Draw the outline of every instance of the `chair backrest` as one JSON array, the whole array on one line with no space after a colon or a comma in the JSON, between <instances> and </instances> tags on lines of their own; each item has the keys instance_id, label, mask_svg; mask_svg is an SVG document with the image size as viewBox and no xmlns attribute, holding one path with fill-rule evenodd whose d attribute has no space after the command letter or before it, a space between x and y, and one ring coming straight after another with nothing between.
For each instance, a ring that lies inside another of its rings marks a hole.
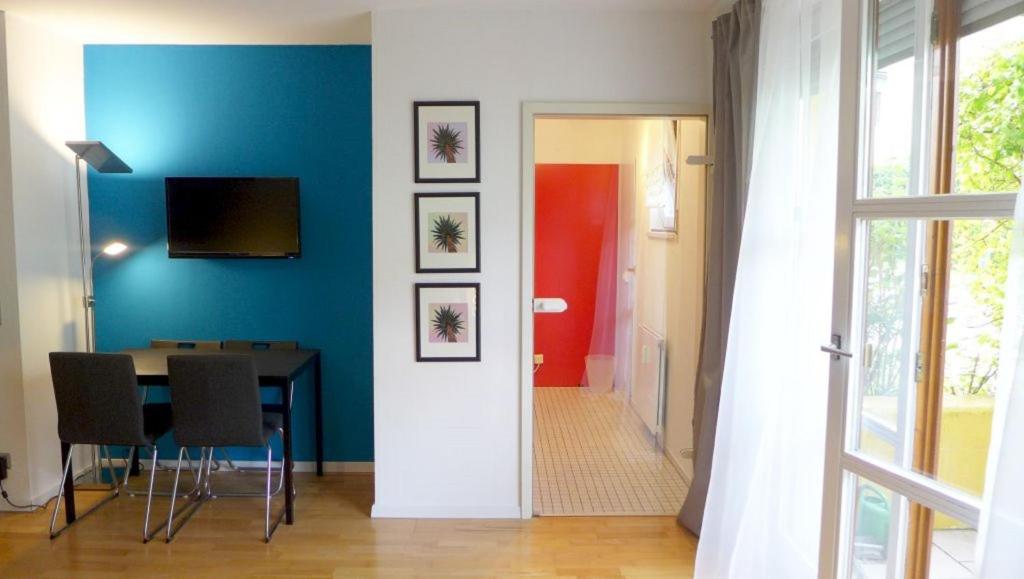
<instances>
[{"instance_id":1,"label":"chair backrest","mask_svg":"<svg viewBox=\"0 0 1024 579\"><path fill-rule=\"evenodd\" d=\"M180 446L261 446L265 444L258 377L251 355L234 354L208 355L168 355L168 373L174 426L174 440Z\"/></svg>"},{"instance_id":2,"label":"chair backrest","mask_svg":"<svg viewBox=\"0 0 1024 579\"><path fill-rule=\"evenodd\" d=\"M134 364L130 356L122 354L78 353L55 352L49 355L53 385L58 414L58 436L64 442L74 444L119 445L147 445L144 429L142 406Z\"/></svg>"},{"instance_id":3,"label":"chair backrest","mask_svg":"<svg viewBox=\"0 0 1024 579\"><path fill-rule=\"evenodd\" d=\"M223 347L220 341L184 340L171 340L155 339L150 341L150 348L157 349L176 349L199 350L219 350Z\"/></svg>"},{"instance_id":4,"label":"chair backrest","mask_svg":"<svg viewBox=\"0 0 1024 579\"><path fill-rule=\"evenodd\" d=\"M295 350L299 349L299 345L297 341L260 341L238 340L225 340L223 343L223 349L228 350L248 351L259 350Z\"/></svg>"}]
</instances>

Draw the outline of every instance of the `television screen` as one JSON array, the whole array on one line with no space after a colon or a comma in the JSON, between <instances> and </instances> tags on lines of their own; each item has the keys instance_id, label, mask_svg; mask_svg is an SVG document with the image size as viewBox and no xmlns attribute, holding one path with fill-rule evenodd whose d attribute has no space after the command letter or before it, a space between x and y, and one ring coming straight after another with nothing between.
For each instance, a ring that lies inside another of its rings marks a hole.
<instances>
[{"instance_id":1,"label":"television screen","mask_svg":"<svg viewBox=\"0 0 1024 579\"><path fill-rule=\"evenodd\" d=\"M299 182L297 178L244 178L170 177L165 179L169 257L275 257L294 258L300 256Z\"/></svg>"}]
</instances>

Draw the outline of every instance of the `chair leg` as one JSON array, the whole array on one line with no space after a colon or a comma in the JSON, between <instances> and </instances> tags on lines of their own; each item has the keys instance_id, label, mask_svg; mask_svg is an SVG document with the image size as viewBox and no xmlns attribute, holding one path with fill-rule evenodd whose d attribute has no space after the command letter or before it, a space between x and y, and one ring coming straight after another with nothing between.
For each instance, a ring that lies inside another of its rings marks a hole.
<instances>
[{"instance_id":1,"label":"chair leg","mask_svg":"<svg viewBox=\"0 0 1024 579\"><path fill-rule=\"evenodd\" d=\"M155 529L151 535L149 528L154 485L157 471L156 465L158 458L158 448L154 445L152 450L152 454L154 467L150 469L150 478L147 496L147 500L143 530L143 543L148 542L159 529ZM176 489L172 492L172 496L177 494Z\"/></svg>"},{"instance_id":2,"label":"chair leg","mask_svg":"<svg viewBox=\"0 0 1024 579\"><path fill-rule=\"evenodd\" d=\"M65 461L64 468L53 513L51 517L50 526L50 540L54 539L64 532L74 523L68 524L59 529L55 530L56 520L60 509L60 505L64 492L64 486L69 476L73 476L70 470L72 454L75 444L69 444L67 459ZM93 506L87 511L77 516L75 522L80 521L100 508L119 495L118 479L114 477L113 489L111 493Z\"/></svg>"},{"instance_id":3,"label":"chair leg","mask_svg":"<svg viewBox=\"0 0 1024 579\"><path fill-rule=\"evenodd\" d=\"M103 456L105 456L106 466L107 472L111 479L111 486L116 496L120 490L117 476L113 466L113 462L109 448L106 444L100 447Z\"/></svg>"},{"instance_id":4,"label":"chair leg","mask_svg":"<svg viewBox=\"0 0 1024 579\"><path fill-rule=\"evenodd\" d=\"M68 449L67 458L63 470L63 475L60 481L58 494L56 500L54 510L51 519L49 531L51 540L57 536L54 531L57 517L60 510L61 501L63 497L64 487L69 473L74 446L72 443Z\"/></svg>"},{"instance_id":5,"label":"chair leg","mask_svg":"<svg viewBox=\"0 0 1024 579\"><path fill-rule=\"evenodd\" d=\"M229 455L226 448L221 448L221 453L228 467L233 470L240 470L235 465Z\"/></svg>"},{"instance_id":6,"label":"chair leg","mask_svg":"<svg viewBox=\"0 0 1024 579\"><path fill-rule=\"evenodd\" d=\"M272 447L268 441L267 448L266 492L265 519L265 542L269 543L273 535L285 514L285 510L283 508L280 514L271 522L271 498L280 492L284 476L284 460L282 459L282 467L279 482L278 490L272 490Z\"/></svg>"},{"instance_id":7,"label":"chair leg","mask_svg":"<svg viewBox=\"0 0 1024 579\"><path fill-rule=\"evenodd\" d=\"M205 493L207 497L213 496L211 480L211 468L214 461L214 447L208 447L208 451L205 478Z\"/></svg>"},{"instance_id":8,"label":"chair leg","mask_svg":"<svg viewBox=\"0 0 1024 579\"><path fill-rule=\"evenodd\" d=\"M209 474L213 460L213 448L209 446L209 453L206 452L206 447L200 449L199 478L196 485L197 495L185 507L184 512L181 516L181 521L176 530L174 524L175 515L174 511L176 492L172 494L171 509L168 515L166 542L171 543L177 531L181 530L184 526L206 501L210 495ZM178 462L176 467L174 487L176 491L180 476L181 465L185 451L184 446L180 452Z\"/></svg>"},{"instance_id":9,"label":"chair leg","mask_svg":"<svg viewBox=\"0 0 1024 579\"><path fill-rule=\"evenodd\" d=\"M179 483L183 454L186 451L184 446L179 450L179 454L175 473L174 482L172 487L170 507L166 527L167 525L166 541L169 543L173 536L173 523L178 484ZM200 461L200 478L203 464ZM201 449L201 460L204 454Z\"/></svg>"},{"instance_id":10,"label":"chair leg","mask_svg":"<svg viewBox=\"0 0 1024 579\"><path fill-rule=\"evenodd\" d=\"M127 489L128 481L131 470L131 466L136 450L136 446L131 446L127 457L125 460L125 469L123 479L121 486L122 489ZM155 465L155 458L154 463Z\"/></svg>"},{"instance_id":11,"label":"chair leg","mask_svg":"<svg viewBox=\"0 0 1024 579\"><path fill-rule=\"evenodd\" d=\"M272 451L269 442L267 445L267 458L266 481L265 528L265 541L269 543L271 535L270 523L271 503L272 464Z\"/></svg>"}]
</instances>

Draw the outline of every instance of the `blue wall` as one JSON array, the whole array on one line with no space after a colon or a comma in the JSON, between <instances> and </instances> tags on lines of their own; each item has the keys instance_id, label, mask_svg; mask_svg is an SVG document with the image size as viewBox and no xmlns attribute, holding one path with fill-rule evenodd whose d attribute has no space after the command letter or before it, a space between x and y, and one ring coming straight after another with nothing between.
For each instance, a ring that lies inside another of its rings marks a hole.
<instances>
[{"instance_id":1,"label":"blue wall","mask_svg":"<svg viewBox=\"0 0 1024 579\"><path fill-rule=\"evenodd\" d=\"M369 46L100 46L85 48L85 82L87 137L104 141L135 170L132 175L89 174L92 234L96 250L111 239L124 239L134 250L122 259L99 259L95 267L98 346L103 352L145 346L151 338L190 339L289 339L323 350L325 453L326 460L372 461L371 53ZM168 259L163 179L167 176L295 176L301 179L302 258L294 260ZM313 459L311 380L296 385L296 460Z\"/></svg>"}]
</instances>

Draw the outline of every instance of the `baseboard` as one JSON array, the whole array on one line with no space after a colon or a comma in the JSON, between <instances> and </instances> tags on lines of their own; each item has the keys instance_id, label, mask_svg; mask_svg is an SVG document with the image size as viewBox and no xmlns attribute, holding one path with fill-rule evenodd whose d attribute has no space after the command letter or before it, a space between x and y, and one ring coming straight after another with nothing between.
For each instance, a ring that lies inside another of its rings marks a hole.
<instances>
[{"instance_id":1,"label":"baseboard","mask_svg":"<svg viewBox=\"0 0 1024 579\"><path fill-rule=\"evenodd\" d=\"M37 493L29 502L34 505L43 505L56 496L62 483L58 480L41 493ZM75 467L75 477L76 479L90 471L91 467L87 465ZM25 512L35 510L34 508L24 509L6 508L2 510L7 510L11 512ZM5 502L4 506L9 507ZM58 477L61 475L58 472Z\"/></svg>"},{"instance_id":2,"label":"baseboard","mask_svg":"<svg viewBox=\"0 0 1024 579\"><path fill-rule=\"evenodd\" d=\"M370 461L366 462L352 461L325 461L323 464L323 469L325 473L374 473L374 462ZM293 472L316 472L316 461L295 461L293 468ZM234 460L233 463L238 466L247 468L265 466L265 462L258 461Z\"/></svg>"},{"instance_id":3,"label":"baseboard","mask_svg":"<svg viewBox=\"0 0 1024 579\"><path fill-rule=\"evenodd\" d=\"M520 508L516 506L501 506L493 505L471 506L433 506L415 505L411 506L383 505L378 503L373 505L371 512L371 518L403 518L416 519L433 518L456 519L520 519Z\"/></svg>"},{"instance_id":4,"label":"baseboard","mask_svg":"<svg viewBox=\"0 0 1024 579\"><path fill-rule=\"evenodd\" d=\"M683 480L688 490L692 484L692 478L687 473L679 459L672 453L665 449L664 454L668 457L669 461L675 468Z\"/></svg>"},{"instance_id":5,"label":"baseboard","mask_svg":"<svg viewBox=\"0 0 1024 579\"><path fill-rule=\"evenodd\" d=\"M323 466L325 473L374 473L374 461L324 461ZM316 461L296 461L293 466L293 472L316 472ZM265 466L265 462L246 460L233 460L234 465L245 468L256 468ZM165 466L176 464L176 458L172 460L161 459L161 464ZM118 468L123 468L123 460L114 458L113 463ZM147 467L152 463L151 459L143 459L139 462ZM101 464L106 467L105 459ZM275 465L279 466L279 462L275 460Z\"/></svg>"}]
</instances>

